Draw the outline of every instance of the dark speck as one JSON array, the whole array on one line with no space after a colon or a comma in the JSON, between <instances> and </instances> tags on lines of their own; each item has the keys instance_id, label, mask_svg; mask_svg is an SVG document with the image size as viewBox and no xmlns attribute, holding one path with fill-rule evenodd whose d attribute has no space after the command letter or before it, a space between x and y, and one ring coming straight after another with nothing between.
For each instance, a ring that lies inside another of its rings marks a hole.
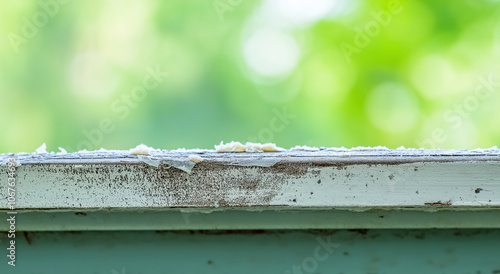
<instances>
[{"instance_id":1,"label":"dark speck","mask_svg":"<svg viewBox=\"0 0 500 274\"><path fill-rule=\"evenodd\" d=\"M207 263L208 264L210 265L214 263L213 262L212 260L208 260Z\"/></svg>"},{"instance_id":2,"label":"dark speck","mask_svg":"<svg viewBox=\"0 0 500 274\"><path fill-rule=\"evenodd\" d=\"M317 183L320 184L321 184L321 180L318 180Z\"/></svg>"},{"instance_id":3,"label":"dark speck","mask_svg":"<svg viewBox=\"0 0 500 274\"><path fill-rule=\"evenodd\" d=\"M483 189L481 188L477 188L475 191L476 194L480 193Z\"/></svg>"},{"instance_id":4,"label":"dark speck","mask_svg":"<svg viewBox=\"0 0 500 274\"><path fill-rule=\"evenodd\" d=\"M291 201L295 202L298 200L294 199Z\"/></svg>"},{"instance_id":5,"label":"dark speck","mask_svg":"<svg viewBox=\"0 0 500 274\"><path fill-rule=\"evenodd\" d=\"M85 216L88 215L84 212L75 212L75 215L80 216Z\"/></svg>"},{"instance_id":6,"label":"dark speck","mask_svg":"<svg viewBox=\"0 0 500 274\"><path fill-rule=\"evenodd\" d=\"M423 233L419 233L421 234L416 234L415 237L417 239L425 239L425 234Z\"/></svg>"},{"instance_id":7,"label":"dark speck","mask_svg":"<svg viewBox=\"0 0 500 274\"><path fill-rule=\"evenodd\" d=\"M24 231L23 234L29 246L30 244L31 246L31 240L29 236L28 232Z\"/></svg>"},{"instance_id":8,"label":"dark speck","mask_svg":"<svg viewBox=\"0 0 500 274\"><path fill-rule=\"evenodd\" d=\"M389 179L392 180L393 180L394 176L394 174L390 174L392 175L389 175Z\"/></svg>"}]
</instances>

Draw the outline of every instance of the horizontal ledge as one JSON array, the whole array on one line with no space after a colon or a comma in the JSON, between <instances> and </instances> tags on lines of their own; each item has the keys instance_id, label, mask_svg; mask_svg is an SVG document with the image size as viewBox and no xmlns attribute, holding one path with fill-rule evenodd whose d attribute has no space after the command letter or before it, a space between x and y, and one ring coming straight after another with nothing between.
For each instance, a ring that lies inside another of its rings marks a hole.
<instances>
[{"instance_id":1,"label":"horizontal ledge","mask_svg":"<svg viewBox=\"0 0 500 274\"><path fill-rule=\"evenodd\" d=\"M189 155L198 155L204 160L216 163L232 163L243 160L259 160L272 158L287 162L316 161L333 161L342 163L369 162L392 162L396 163L413 162L432 162L465 161L472 159L476 161L500 161L500 149L490 149L464 150L436 150L414 149L345 149L331 150L323 149L315 151L289 150L278 152L262 152L258 153L240 152L228 152L218 153L213 150L204 150L200 149L186 150L156 150L147 155L134 155L127 151L115 150L89 151L70 153L46 153L42 154L30 153L16 153L0 154L0 164L5 165L10 158L15 158L19 164L44 164L73 162L94 163L98 162L111 163L134 163L143 162L140 157L161 159L188 160Z\"/></svg>"},{"instance_id":2,"label":"horizontal ledge","mask_svg":"<svg viewBox=\"0 0 500 274\"><path fill-rule=\"evenodd\" d=\"M191 208L208 211L218 209L207 215L225 215L224 211L238 212L266 211L269 216L287 211L316 212L312 215L321 218L333 212L340 212L336 216L348 223L348 219L359 215L367 209L391 211L406 215L424 214L447 216L497 214L500 206L500 151L496 149L475 151L415 150L400 150L290 151L267 153L218 153L206 150L178 151L154 151L149 155L132 155L127 151L102 151L62 154L0 154L0 174L5 174L0 179L0 193L8 194L8 167L10 159L15 159L16 165L15 207L20 213L40 221L34 216L49 214L70 214L56 212L59 208L75 212L105 208L122 209L130 214L143 210ZM414 221L404 217L399 224L393 223L391 227L418 227ZM432 217L423 226L440 227ZM357 225L370 226L371 220L358 220ZM498 222L484 221L486 227L499 226ZM341 228L342 224L325 224L326 228ZM2 203L0 210L8 211L7 203ZM246 224L247 228L258 229L263 227ZM273 218L269 217L269 227L274 227ZM477 226L465 220L462 225ZM186 229L190 226L177 225Z\"/></svg>"},{"instance_id":3,"label":"horizontal ledge","mask_svg":"<svg viewBox=\"0 0 500 274\"><path fill-rule=\"evenodd\" d=\"M106 207L97 208L93 207L49 208L18 208L14 210L0 209L0 212L13 212L32 213L51 212L55 213L66 212L97 211L129 212L154 211L161 211L176 210L181 212L202 213L209 213L222 211L235 210L243 212L259 212L267 210L272 211L306 212L325 211L338 210L339 211L362 212L374 210L383 211L419 211L424 212L451 211L485 211L500 210L500 206L462 206L444 205L440 204L434 205L428 205L422 206L378 206L366 207L362 206L350 207L309 207L270 205L262 206L258 205L248 206L231 206L227 205L214 207L131 207Z\"/></svg>"},{"instance_id":4,"label":"horizontal ledge","mask_svg":"<svg viewBox=\"0 0 500 274\"><path fill-rule=\"evenodd\" d=\"M476 211L464 211L442 210L434 212L426 212L411 210L383 210L375 209L359 212L344 210L274 210L266 209L258 211L231 209L208 211L204 210L183 211L176 209L150 209L146 210L91 210L71 211L51 210L19 212L16 216L16 231L76 231L99 230L217 230L280 229L349 229L364 228L369 229L384 228L500 228L500 210L495 209ZM3 221L0 225L1 230L7 231L8 227Z\"/></svg>"}]
</instances>

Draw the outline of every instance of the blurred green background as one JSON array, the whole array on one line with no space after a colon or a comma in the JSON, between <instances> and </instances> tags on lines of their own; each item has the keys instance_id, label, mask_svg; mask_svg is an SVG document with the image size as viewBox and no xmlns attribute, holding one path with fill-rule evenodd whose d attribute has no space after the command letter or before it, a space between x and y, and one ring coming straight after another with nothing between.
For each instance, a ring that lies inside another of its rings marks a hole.
<instances>
[{"instance_id":1,"label":"blurred green background","mask_svg":"<svg viewBox=\"0 0 500 274\"><path fill-rule=\"evenodd\" d=\"M32 1L4 0L0 4L0 152L31 152L45 142L49 151L57 151L59 146L72 151L84 149L127 149L141 143L157 148L212 148L221 141L273 142L285 148L297 145L322 146L372 146L470 149L498 145L500 137L500 2L488 0L452 1L377 1L343 0L288 1L284 0L251 1L229 0L201 1L174 0L170 1L116 0L61 1L53 0Z\"/></svg>"}]
</instances>

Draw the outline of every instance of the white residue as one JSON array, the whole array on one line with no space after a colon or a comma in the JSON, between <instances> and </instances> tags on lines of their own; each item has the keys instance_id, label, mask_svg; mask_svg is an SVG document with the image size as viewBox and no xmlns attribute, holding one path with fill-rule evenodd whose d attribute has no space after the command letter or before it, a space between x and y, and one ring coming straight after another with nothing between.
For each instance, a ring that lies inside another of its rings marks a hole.
<instances>
[{"instance_id":1,"label":"white residue","mask_svg":"<svg viewBox=\"0 0 500 274\"><path fill-rule=\"evenodd\" d=\"M498 151L498 147L496 146L494 146L490 148L484 148L486 149L481 148L477 148L471 151L475 152L486 153L494 151Z\"/></svg>"},{"instance_id":2,"label":"white residue","mask_svg":"<svg viewBox=\"0 0 500 274\"><path fill-rule=\"evenodd\" d=\"M162 162L169 165L186 172L186 173L190 174L192 169L195 165L196 163L193 162L188 160L184 160L168 159L163 159Z\"/></svg>"},{"instance_id":3,"label":"white residue","mask_svg":"<svg viewBox=\"0 0 500 274\"><path fill-rule=\"evenodd\" d=\"M326 150L331 151L344 151L348 150L347 148L343 147L329 147L331 148L326 148Z\"/></svg>"},{"instance_id":4,"label":"white residue","mask_svg":"<svg viewBox=\"0 0 500 274\"><path fill-rule=\"evenodd\" d=\"M47 154L48 152L46 150L46 143L43 143L40 147L35 150L35 153L38 154Z\"/></svg>"},{"instance_id":5,"label":"white residue","mask_svg":"<svg viewBox=\"0 0 500 274\"><path fill-rule=\"evenodd\" d=\"M215 148L216 152L275 152L284 151L285 149L278 147L273 143L267 143L263 144L259 143L254 143L248 142L244 145L239 142L235 142L233 141L229 143L225 144L221 141L220 145L215 145Z\"/></svg>"},{"instance_id":6,"label":"white residue","mask_svg":"<svg viewBox=\"0 0 500 274\"><path fill-rule=\"evenodd\" d=\"M154 148L149 147L143 144L141 144L136 147L129 150L130 153L134 155L149 155L151 151L155 150L154 149Z\"/></svg>"},{"instance_id":7,"label":"white residue","mask_svg":"<svg viewBox=\"0 0 500 274\"><path fill-rule=\"evenodd\" d=\"M63 154L67 154L67 152L64 148L60 147L57 148L61 151L58 153L56 153L62 155Z\"/></svg>"},{"instance_id":8,"label":"white residue","mask_svg":"<svg viewBox=\"0 0 500 274\"><path fill-rule=\"evenodd\" d=\"M138 159L151 166L158 167L160 165L161 161L161 159L157 159L157 158L150 157L143 155L138 155Z\"/></svg>"},{"instance_id":9,"label":"white residue","mask_svg":"<svg viewBox=\"0 0 500 274\"><path fill-rule=\"evenodd\" d=\"M342 157L350 157L351 155L352 154L345 152L347 153L341 153L337 156Z\"/></svg>"},{"instance_id":10,"label":"white residue","mask_svg":"<svg viewBox=\"0 0 500 274\"><path fill-rule=\"evenodd\" d=\"M193 155L189 155L188 158L191 161L195 163L199 163L203 161L204 159L198 155L192 154Z\"/></svg>"},{"instance_id":11,"label":"white residue","mask_svg":"<svg viewBox=\"0 0 500 274\"><path fill-rule=\"evenodd\" d=\"M384 146L369 147L357 146L359 147L354 147L351 149L356 150L366 151L381 150L388 150L388 148Z\"/></svg>"},{"instance_id":12,"label":"white residue","mask_svg":"<svg viewBox=\"0 0 500 274\"><path fill-rule=\"evenodd\" d=\"M243 152L245 151L245 147L239 142L235 142L233 141L229 143L225 144L221 141L220 145L214 145L216 152Z\"/></svg>"},{"instance_id":13,"label":"white residue","mask_svg":"<svg viewBox=\"0 0 500 274\"><path fill-rule=\"evenodd\" d=\"M189 174L196 163L193 162L188 160L180 160L169 158L160 158L143 155L138 155L138 159L143 162L149 165L157 168L162 163L173 167L181 170Z\"/></svg>"},{"instance_id":14,"label":"white residue","mask_svg":"<svg viewBox=\"0 0 500 274\"><path fill-rule=\"evenodd\" d=\"M290 150L294 150L309 151L319 151L320 149L316 147L302 146L297 145L297 146L291 148Z\"/></svg>"},{"instance_id":15,"label":"white residue","mask_svg":"<svg viewBox=\"0 0 500 274\"><path fill-rule=\"evenodd\" d=\"M326 148L326 150L331 151L345 151L349 150L366 151L374 151L385 150L389 150L387 147L383 146L369 147L360 146L356 147L352 147L351 149L348 149L344 147L334 147Z\"/></svg>"},{"instance_id":16,"label":"white residue","mask_svg":"<svg viewBox=\"0 0 500 274\"><path fill-rule=\"evenodd\" d=\"M419 149L413 148L406 148L403 146L399 146L401 147L396 148L396 150L400 150L413 151L414 151Z\"/></svg>"}]
</instances>

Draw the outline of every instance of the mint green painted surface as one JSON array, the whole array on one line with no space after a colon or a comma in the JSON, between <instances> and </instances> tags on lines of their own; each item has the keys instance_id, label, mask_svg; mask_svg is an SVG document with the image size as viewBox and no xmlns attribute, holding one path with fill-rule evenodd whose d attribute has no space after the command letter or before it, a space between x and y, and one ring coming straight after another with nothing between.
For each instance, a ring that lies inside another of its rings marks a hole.
<instances>
[{"instance_id":1,"label":"mint green painted surface","mask_svg":"<svg viewBox=\"0 0 500 274\"><path fill-rule=\"evenodd\" d=\"M450 210L442 209L434 211L373 209L360 212L355 212L344 209L311 209L293 210L276 207L272 209L266 209L251 211L247 209L223 209L209 213L205 212L183 212L178 209L140 209L130 210L116 209L59 211L53 210L23 211L17 214L17 229L24 231L69 231L156 230L209 230L214 229L233 230L266 229L342 229L361 228L376 229L383 228L387 229L432 228L499 228L500 224L500 210L493 208ZM8 231L8 222L0 222L1 231ZM5 211L0 211L0 215L7 215Z\"/></svg>"},{"instance_id":2,"label":"mint green painted surface","mask_svg":"<svg viewBox=\"0 0 500 274\"><path fill-rule=\"evenodd\" d=\"M245 231L177 231L67 232L38 232L18 233L18 255L15 268L8 267L4 255L0 269L0 273L50 273L54 274L93 273L111 274L158 273L424 273L500 273L500 230L463 229L459 230L365 230L267 231L263 230ZM330 241L331 254L321 245ZM6 246L5 234L3 234L0 243L2 247Z\"/></svg>"}]
</instances>

